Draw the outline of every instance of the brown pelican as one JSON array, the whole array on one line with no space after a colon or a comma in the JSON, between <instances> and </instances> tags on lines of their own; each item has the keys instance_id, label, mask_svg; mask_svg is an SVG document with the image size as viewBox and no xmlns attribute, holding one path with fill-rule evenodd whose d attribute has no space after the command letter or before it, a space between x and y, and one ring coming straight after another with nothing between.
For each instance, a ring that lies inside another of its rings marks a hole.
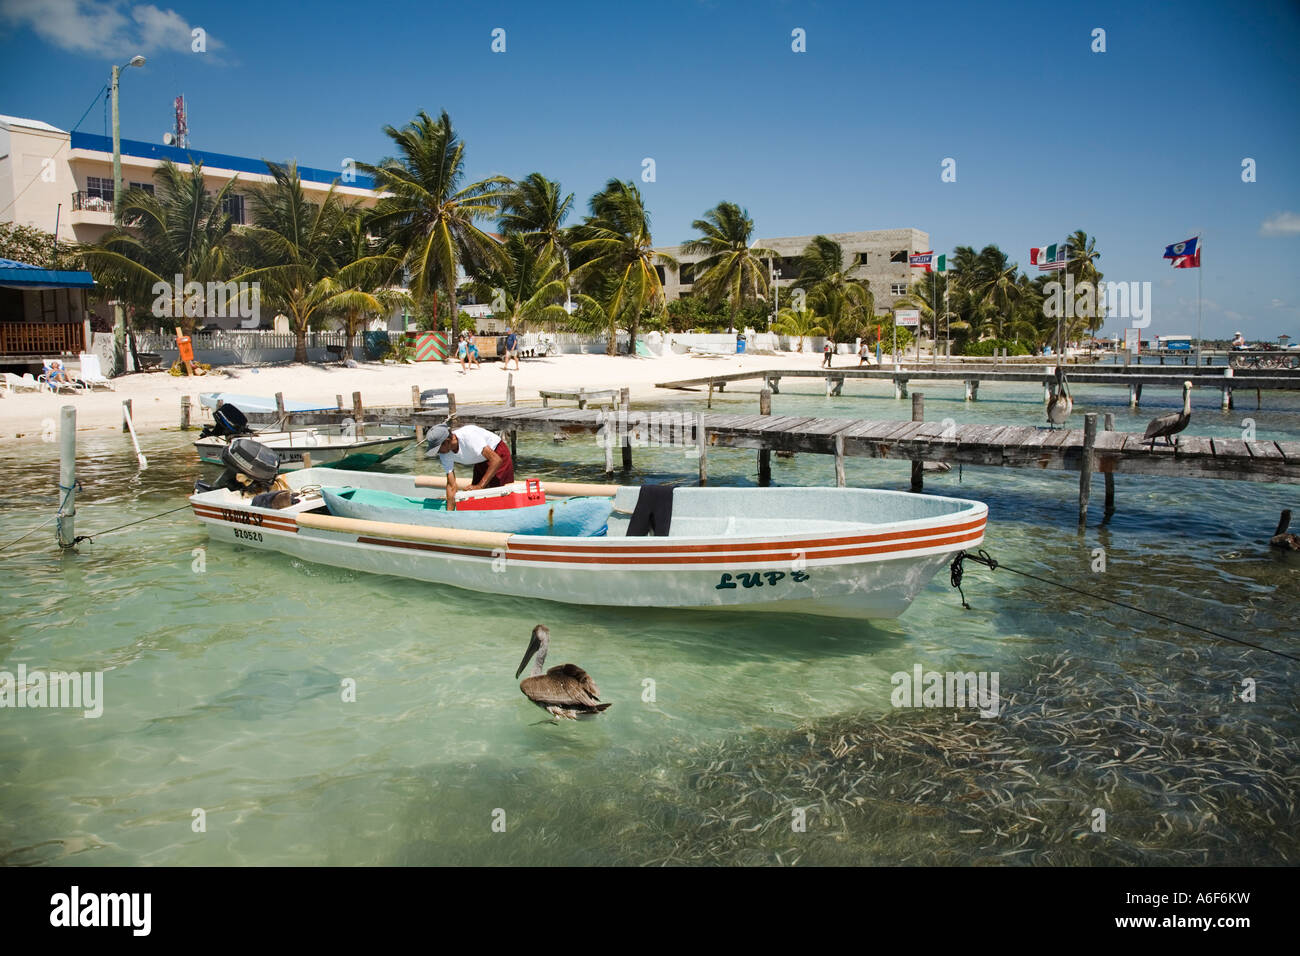
<instances>
[{"instance_id":1,"label":"brown pelican","mask_svg":"<svg viewBox=\"0 0 1300 956\"><path fill-rule=\"evenodd\" d=\"M612 705L600 702L598 689L591 677L577 665L565 663L543 671L549 645L549 630L543 625L537 625L533 630L527 650L516 673L516 678L522 673L530 658L536 655L531 674L520 683L521 692L538 706L554 716L575 719L582 715L595 715Z\"/></svg>"},{"instance_id":2,"label":"brown pelican","mask_svg":"<svg viewBox=\"0 0 1300 956\"><path fill-rule=\"evenodd\" d=\"M1073 404L1066 381L1058 366L1057 373L1057 382L1051 392L1046 411L1049 426L1053 428L1057 425L1062 425L1068 421L1072 412Z\"/></svg>"},{"instance_id":3,"label":"brown pelican","mask_svg":"<svg viewBox=\"0 0 1300 956\"><path fill-rule=\"evenodd\" d=\"M1155 418L1148 425L1144 434L1143 441L1150 440L1153 451L1155 440L1160 437L1165 437L1169 445L1174 445L1172 436L1187 428L1191 417L1190 392L1193 386L1190 381L1184 381L1183 386L1183 407L1181 412L1173 413Z\"/></svg>"},{"instance_id":4,"label":"brown pelican","mask_svg":"<svg viewBox=\"0 0 1300 956\"><path fill-rule=\"evenodd\" d=\"M1300 535L1286 532L1290 524L1291 514L1291 509L1284 509L1281 513L1280 520L1275 532L1269 543L1273 547L1293 551L1300 552Z\"/></svg>"}]
</instances>

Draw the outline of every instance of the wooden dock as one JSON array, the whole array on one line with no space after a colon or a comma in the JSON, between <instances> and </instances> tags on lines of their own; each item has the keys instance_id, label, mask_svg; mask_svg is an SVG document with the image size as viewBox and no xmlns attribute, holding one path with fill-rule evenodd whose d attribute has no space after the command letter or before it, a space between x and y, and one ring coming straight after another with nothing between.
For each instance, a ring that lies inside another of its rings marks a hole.
<instances>
[{"instance_id":1,"label":"wooden dock","mask_svg":"<svg viewBox=\"0 0 1300 956\"><path fill-rule=\"evenodd\" d=\"M711 398L713 391L723 392L729 383L744 381L758 381L778 395L782 378L811 378L824 380L828 397L841 395L846 380L883 380L893 382L896 400L906 398L911 381L964 383L966 401L977 401L980 383L987 382L1038 383L1044 387L1045 399L1049 385L1055 381L1055 366L1027 367L1010 371L1004 367L932 368L921 367L764 370L739 372L660 383L657 388L684 390L708 389ZM1276 370L1243 372L1224 368L1213 371L1196 370L1175 366L1117 366L1106 370L1069 366L1065 374L1073 385L1116 385L1130 388L1130 406L1139 407L1144 387L1181 389L1183 381L1192 381L1194 388L1221 390L1223 408L1234 408L1233 392L1239 390L1300 390L1300 370Z\"/></svg>"}]
</instances>

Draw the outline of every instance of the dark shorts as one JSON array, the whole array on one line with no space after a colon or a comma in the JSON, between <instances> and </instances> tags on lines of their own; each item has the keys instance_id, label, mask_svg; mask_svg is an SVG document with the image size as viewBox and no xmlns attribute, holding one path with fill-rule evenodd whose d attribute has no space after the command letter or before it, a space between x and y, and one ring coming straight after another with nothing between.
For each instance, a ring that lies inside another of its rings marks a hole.
<instances>
[{"instance_id":1,"label":"dark shorts","mask_svg":"<svg viewBox=\"0 0 1300 956\"><path fill-rule=\"evenodd\" d=\"M496 446L495 451L502 459L501 466L486 487L498 487L512 483L514 479L514 465L508 444L503 440ZM473 476L473 483L478 484L486 473L490 464L485 461L474 465Z\"/></svg>"}]
</instances>

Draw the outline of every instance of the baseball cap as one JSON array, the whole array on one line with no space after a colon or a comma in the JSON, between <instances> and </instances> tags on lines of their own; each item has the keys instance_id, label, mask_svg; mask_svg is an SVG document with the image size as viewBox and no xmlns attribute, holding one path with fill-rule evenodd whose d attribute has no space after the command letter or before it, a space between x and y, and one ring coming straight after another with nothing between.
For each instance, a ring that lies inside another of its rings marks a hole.
<instances>
[{"instance_id":1,"label":"baseball cap","mask_svg":"<svg viewBox=\"0 0 1300 956\"><path fill-rule=\"evenodd\" d=\"M447 440L450 435L450 429L445 425L436 425L429 429L426 436L426 442L427 446L426 457L430 458L436 457L442 444Z\"/></svg>"}]
</instances>

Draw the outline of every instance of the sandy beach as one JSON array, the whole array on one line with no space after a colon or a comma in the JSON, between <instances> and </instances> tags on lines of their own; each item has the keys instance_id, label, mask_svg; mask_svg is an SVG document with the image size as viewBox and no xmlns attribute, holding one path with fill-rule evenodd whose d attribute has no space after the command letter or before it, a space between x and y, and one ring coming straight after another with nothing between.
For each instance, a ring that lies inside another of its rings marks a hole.
<instances>
[{"instance_id":1,"label":"sandy beach","mask_svg":"<svg viewBox=\"0 0 1300 956\"><path fill-rule=\"evenodd\" d=\"M479 369L462 374L457 364L436 362L401 364L364 363L355 368L316 365L236 366L214 368L209 374L195 378L177 377L164 372L127 375L114 380L115 390L58 394L5 392L0 400L0 442L40 441L43 432L55 427L61 406L76 406L78 432L121 428L121 402L130 398L137 433L179 428L181 395L191 395L194 425L211 419L199 409L198 393L220 391L269 397L281 391L287 400L324 400L332 403L339 393L350 406L352 393L359 390L366 405L409 404L412 386L450 389L460 404L504 402L507 378L500 362L486 360ZM518 403L540 402L539 389L559 389L628 387L633 402L673 394L653 387L659 382L751 370L820 367L821 354L781 353L772 355L750 354L709 358L675 354L654 358L576 354L524 360L520 371L513 371ZM835 365L840 368L857 368L857 356L837 355Z\"/></svg>"}]
</instances>

